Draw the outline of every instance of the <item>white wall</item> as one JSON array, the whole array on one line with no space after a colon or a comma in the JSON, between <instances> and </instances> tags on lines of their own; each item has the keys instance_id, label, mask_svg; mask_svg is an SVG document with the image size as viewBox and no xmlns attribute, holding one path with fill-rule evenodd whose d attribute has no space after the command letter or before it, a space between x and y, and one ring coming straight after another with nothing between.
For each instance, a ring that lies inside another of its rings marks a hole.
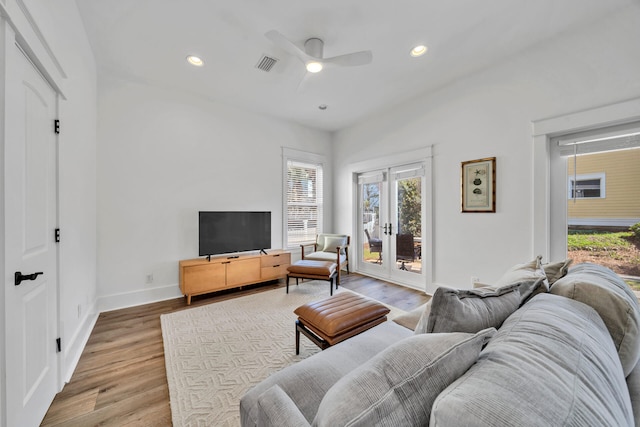
<instances>
[{"instance_id":1,"label":"white wall","mask_svg":"<svg viewBox=\"0 0 640 427\"><path fill-rule=\"evenodd\" d=\"M533 181L542 177L533 176L533 145L531 121L633 98L640 95L640 59L637 42L640 38L640 11L635 4L620 13L534 48L432 93L391 109L336 134L334 142L335 194L334 202L338 211L347 212L353 208L349 171L349 164L433 144L434 232L434 284L469 288L472 274L485 283L498 279L509 266L534 259L532 236L545 230L533 230L532 203ZM497 156L497 210L496 214L476 213L460 213L460 161ZM342 229L352 227L350 216L335 215L335 226Z\"/></svg>"},{"instance_id":2,"label":"white wall","mask_svg":"<svg viewBox=\"0 0 640 427\"><path fill-rule=\"evenodd\" d=\"M282 173L281 146L332 156L330 134L253 114L195 96L139 83L127 82L101 75L99 82L98 163L98 286L101 311L179 296L178 260L198 257L198 232L197 215L199 210L266 210L272 212L272 247L282 248ZM328 202L325 223L330 227L332 205ZM331 172L329 168L325 185L331 189ZM153 283L146 284L146 277L153 274Z\"/></svg>"}]
</instances>

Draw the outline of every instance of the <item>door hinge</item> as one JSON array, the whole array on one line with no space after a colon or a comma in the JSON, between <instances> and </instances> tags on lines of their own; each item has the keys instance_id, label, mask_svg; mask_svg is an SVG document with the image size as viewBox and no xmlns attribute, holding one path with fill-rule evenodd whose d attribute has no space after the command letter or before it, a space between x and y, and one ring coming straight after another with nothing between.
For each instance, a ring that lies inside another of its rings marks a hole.
<instances>
[{"instance_id":1,"label":"door hinge","mask_svg":"<svg viewBox=\"0 0 640 427\"><path fill-rule=\"evenodd\" d=\"M54 237L54 241L57 243L61 242L60 241L60 228L56 228L55 230Z\"/></svg>"},{"instance_id":2,"label":"door hinge","mask_svg":"<svg viewBox=\"0 0 640 427\"><path fill-rule=\"evenodd\" d=\"M55 134L60 134L60 121L59 119L55 119L54 122L54 130Z\"/></svg>"},{"instance_id":3,"label":"door hinge","mask_svg":"<svg viewBox=\"0 0 640 427\"><path fill-rule=\"evenodd\" d=\"M58 354L60 351L61 353L61 338L57 338L56 341L56 346Z\"/></svg>"}]
</instances>

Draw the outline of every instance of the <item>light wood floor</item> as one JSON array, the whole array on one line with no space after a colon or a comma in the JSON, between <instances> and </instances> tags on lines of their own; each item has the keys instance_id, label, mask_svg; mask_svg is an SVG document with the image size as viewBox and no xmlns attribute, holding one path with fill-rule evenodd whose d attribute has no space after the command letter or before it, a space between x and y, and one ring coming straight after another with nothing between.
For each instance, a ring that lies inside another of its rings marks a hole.
<instances>
[{"instance_id":1,"label":"light wood floor","mask_svg":"<svg viewBox=\"0 0 640 427\"><path fill-rule=\"evenodd\" d=\"M180 298L101 314L90 337L71 380L55 398L43 422L42 426L171 426L171 416L160 322L160 315L191 307L213 303L285 286L281 284L269 284L239 290L222 292L193 298L191 306L187 306L184 298ZM406 311L413 309L427 301L428 297L422 292L352 273L342 275L341 286Z\"/></svg>"}]
</instances>

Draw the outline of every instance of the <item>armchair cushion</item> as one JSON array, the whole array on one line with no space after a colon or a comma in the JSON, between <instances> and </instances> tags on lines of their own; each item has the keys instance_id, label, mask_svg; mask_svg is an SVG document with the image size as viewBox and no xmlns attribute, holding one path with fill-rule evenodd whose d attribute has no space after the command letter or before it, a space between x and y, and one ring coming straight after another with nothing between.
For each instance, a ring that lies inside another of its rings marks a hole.
<instances>
[{"instance_id":1,"label":"armchair cushion","mask_svg":"<svg viewBox=\"0 0 640 427\"><path fill-rule=\"evenodd\" d=\"M304 259L322 261L336 262L336 253L317 251L319 252L313 252L309 254L305 255ZM346 254L340 254L340 265L346 261Z\"/></svg>"},{"instance_id":2,"label":"armchair cushion","mask_svg":"<svg viewBox=\"0 0 640 427\"><path fill-rule=\"evenodd\" d=\"M347 240L346 236L344 237L336 237L330 236L324 238L324 246L322 249L323 252L331 252L335 253L338 247L343 248L347 244ZM344 253L344 249L341 249L341 253Z\"/></svg>"}]
</instances>

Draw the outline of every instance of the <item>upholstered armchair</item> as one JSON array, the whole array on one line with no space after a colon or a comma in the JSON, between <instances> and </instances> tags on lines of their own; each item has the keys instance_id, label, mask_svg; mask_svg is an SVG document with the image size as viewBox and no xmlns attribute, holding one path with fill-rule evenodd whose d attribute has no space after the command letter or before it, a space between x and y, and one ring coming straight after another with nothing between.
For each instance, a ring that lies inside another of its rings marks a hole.
<instances>
[{"instance_id":1,"label":"upholstered armchair","mask_svg":"<svg viewBox=\"0 0 640 427\"><path fill-rule=\"evenodd\" d=\"M342 267L349 273L349 263L348 250L350 242L350 236L341 234L317 234L315 243L305 244L301 245L301 259L305 260L328 261L335 262L338 266L338 281L339 281Z\"/></svg>"}]
</instances>

